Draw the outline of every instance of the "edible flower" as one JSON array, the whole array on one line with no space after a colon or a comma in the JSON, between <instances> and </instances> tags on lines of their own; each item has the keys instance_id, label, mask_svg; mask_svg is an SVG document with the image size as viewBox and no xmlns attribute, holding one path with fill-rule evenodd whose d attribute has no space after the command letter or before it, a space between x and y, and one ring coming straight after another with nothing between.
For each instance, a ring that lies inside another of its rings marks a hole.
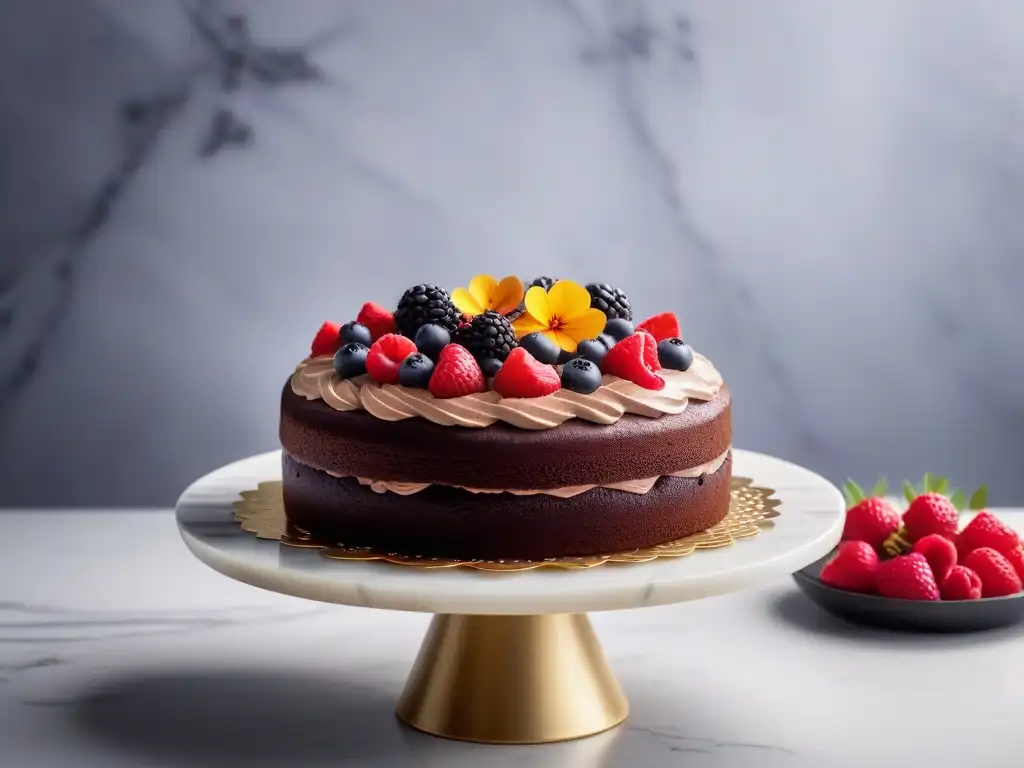
<instances>
[{"instance_id":1,"label":"edible flower","mask_svg":"<svg viewBox=\"0 0 1024 768\"><path fill-rule=\"evenodd\" d=\"M533 286L526 292L525 301L526 313L512 324L519 337L535 332L540 332L558 345L565 352L575 352L580 341L595 338L603 331L607 318L603 312L591 307L591 295L583 286L568 280L559 280L547 291L541 286Z\"/></svg>"},{"instance_id":2,"label":"edible flower","mask_svg":"<svg viewBox=\"0 0 1024 768\"><path fill-rule=\"evenodd\" d=\"M494 311L504 315L511 313L522 303L525 291L523 283L517 276L505 276L500 282L490 275L477 275L470 281L468 289L460 287L451 292L451 296L460 312L473 316L482 314L487 311Z\"/></svg>"}]
</instances>

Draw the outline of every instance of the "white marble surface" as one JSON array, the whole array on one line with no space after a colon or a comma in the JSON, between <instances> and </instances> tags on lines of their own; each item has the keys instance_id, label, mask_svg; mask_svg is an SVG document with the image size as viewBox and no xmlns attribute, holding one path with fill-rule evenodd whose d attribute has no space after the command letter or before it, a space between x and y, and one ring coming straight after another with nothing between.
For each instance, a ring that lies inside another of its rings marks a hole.
<instances>
[{"instance_id":1,"label":"white marble surface","mask_svg":"<svg viewBox=\"0 0 1024 768\"><path fill-rule=\"evenodd\" d=\"M675 309L691 341L715 360L733 388L738 443L807 465L833 480L951 474L959 485L991 484L995 501L1021 502L1018 467L1024 444L1023 376L1024 252L1024 4L1007 0L869 0L826 4L818 0L349 0L146 0L6 0L0 4L0 117L0 504L170 505L183 485L211 466L274 447L278 388L326 316L345 321L366 298L393 304L405 286L428 278L454 288L477 272L556 273L611 282L626 289L642 312ZM231 64L240 37L224 16L240 11L256 45Z\"/></svg>"},{"instance_id":2,"label":"white marble surface","mask_svg":"<svg viewBox=\"0 0 1024 768\"><path fill-rule=\"evenodd\" d=\"M188 487L177 504L176 515L183 538L193 554L215 570L251 585L300 597L353 606L438 613L523 614L592 612L663 605L723 594L794 572L828 553L839 540L845 517L845 505L841 493L823 478L799 466L764 455L736 449L733 458L733 476L751 478L755 485L774 489L781 504L772 529L723 549L697 552L685 558L660 560L626 567L608 566L573 572L542 570L497 574L466 570L426 570L389 567L380 564L329 560L308 549L285 548L242 531L234 519L232 507L242 492L255 489L261 482L281 479L280 451L248 458L213 471Z\"/></svg>"},{"instance_id":3,"label":"white marble surface","mask_svg":"<svg viewBox=\"0 0 1024 768\"><path fill-rule=\"evenodd\" d=\"M742 593L668 607L595 614L592 619L633 709L625 726L597 740L543 747L505 748L447 742L407 731L391 713L428 620L428 615L320 605L255 589L222 577L195 560L180 541L171 511L0 511L0 764L25 768L197 768L460 767L629 768L783 766L851 768L871 763L1000 768L1019 765L1019 736L1012 719L1019 710L1024 629L963 637L907 637L849 627L818 612L786 577ZM1006 515L1024 530L1024 509Z\"/></svg>"}]
</instances>

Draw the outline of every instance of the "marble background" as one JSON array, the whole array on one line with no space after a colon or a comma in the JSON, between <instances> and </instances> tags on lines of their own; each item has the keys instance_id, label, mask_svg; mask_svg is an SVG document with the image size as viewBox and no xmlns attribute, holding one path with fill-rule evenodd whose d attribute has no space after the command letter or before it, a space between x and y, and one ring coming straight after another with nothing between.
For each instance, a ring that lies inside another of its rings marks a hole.
<instances>
[{"instance_id":1,"label":"marble background","mask_svg":"<svg viewBox=\"0 0 1024 768\"><path fill-rule=\"evenodd\" d=\"M429 279L454 288L478 272L567 275L619 284L643 312L677 309L690 342L715 359L735 391L737 444L804 463L834 479L950 473L963 485L989 482L996 502L1024 501L1017 477L1024 448L1024 304L1024 4L995 0L874 0L828 4L812 0L503 0L183 2L164 0L4 0L0 16L0 503L22 505L169 504L188 481L220 463L275 446L278 389L324 318L347 319L364 299L393 303L405 286Z\"/></svg>"}]
</instances>

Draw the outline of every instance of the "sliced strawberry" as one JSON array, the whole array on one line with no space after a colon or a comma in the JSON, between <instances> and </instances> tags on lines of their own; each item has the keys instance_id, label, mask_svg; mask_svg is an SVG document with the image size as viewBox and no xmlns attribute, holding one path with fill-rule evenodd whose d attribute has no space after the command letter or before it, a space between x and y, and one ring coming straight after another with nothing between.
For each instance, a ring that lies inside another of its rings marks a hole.
<instances>
[{"instance_id":1,"label":"sliced strawberry","mask_svg":"<svg viewBox=\"0 0 1024 768\"><path fill-rule=\"evenodd\" d=\"M644 330L651 334L657 343L669 338L681 338L680 324L675 314L671 312L662 312L646 319L635 326L637 331Z\"/></svg>"},{"instance_id":2,"label":"sliced strawberry","mask_svg":"<svg viewBox=\"0 0 1024 768\"><path fill-rule=\"evenodd\" d=\"M660 390L664 388L665 381L651 370L645 359L646 339L654 340L649 334L639 333L627 337L613 346L605 356L602 362L602 372L628 380L643 388L651 390Z\"/></svg>"},{"instance_id":3,"label":"sliced strawberry","mask_svg":"<svg viewBox=\"0 0 1024 768\"><path fill-rule=\"evenodd\" d=\"M541 397L552 393L561 388L560 376L554 366L542 363L535 358L523 347L515 347L493 379L493 388L504 397L513 398L530 398Z\"/></svg>"},{"instance_id":4,"label":"sliced strawberry","mask_svg":"<svg viewBox=\"0 0 1024 768\"><path fill-rule=\"evenodd\" d=\"M403 336L395 334L385 334L374 342L367 353L366 364L367 372L373 380L381 384L397 384L399 380L399 371L401 362L410 355L416 353L417 349L413 341Z\"/></svg>"},{"instance_id":5,"label":"sliced strawberry","mask_svg":"<svg viewBox=\"0 0 1024 768\"><path fill-rule=\"evenodd\" d=\"M325 322L320 328L315 336L311 346L311 353L313 357L324 356L333 356L341 346L339 325L331 322Z\"/></svg>"},{"instance_id":6,"label":"sliced strawberry","mask_svg":"<svg viewBox=\"0 0 1024 768\"><path fill-rule=\"evenodd\" d=\"M643 337L644 346L643 347L643 356L644 364L652 371L658 371L661 367L659 359L657 342L651 333L645 331L636 332Z\"/></svg>"},{"instance_id":7,"label":"sliced strawberry","mask_svg":"<svg viewBox=\"0 0 1024 768\"><path fill-rule=\"evenodd\" d=\"M360 323L368 328L374 341L387 334L395 333L396 329L395 321L392 313L383 307L373 302L367 302L362 307L357 317L356 322Z\"/></svg>"},{"instance_id":8,"label":"sliced strawberry","mask_svg":"<svg viewBox=\"0 0 1024 768\"><path fill-rule=\"evenodd\" d=\"M472 354L462 346L455 344L450 344L442 349L427 388L436 398L443 399L458 397L486 391L487 383L483 372Z\"/></svg>"}]
</instances>

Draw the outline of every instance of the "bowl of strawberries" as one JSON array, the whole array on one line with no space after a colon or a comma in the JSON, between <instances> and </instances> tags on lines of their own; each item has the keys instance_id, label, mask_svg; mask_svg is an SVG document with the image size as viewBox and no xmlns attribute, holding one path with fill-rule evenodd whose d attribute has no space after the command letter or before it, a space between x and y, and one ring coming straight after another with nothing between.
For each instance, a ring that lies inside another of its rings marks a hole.
<instances>
[{"instance_id":1,"label":"bowl of strawberries","mask_svg":"<svg viewBox=\"0 0 1024 768\"><path fill-rule=\"evenodd\" d=\"M1021 535L985 507L987 493L982 487L968 497L962 490L950 492L948 479L927 474L918 487L907 481L903 485L906 507L887 497L884 479L867 494L852 480L843 488L848 507L841 542L831 554L793 575L800 589L822 609L847 621L890 629L925 632L970 632L1008 626L1024 620L1024 542Z\"/></svg>"}]
</instances>

